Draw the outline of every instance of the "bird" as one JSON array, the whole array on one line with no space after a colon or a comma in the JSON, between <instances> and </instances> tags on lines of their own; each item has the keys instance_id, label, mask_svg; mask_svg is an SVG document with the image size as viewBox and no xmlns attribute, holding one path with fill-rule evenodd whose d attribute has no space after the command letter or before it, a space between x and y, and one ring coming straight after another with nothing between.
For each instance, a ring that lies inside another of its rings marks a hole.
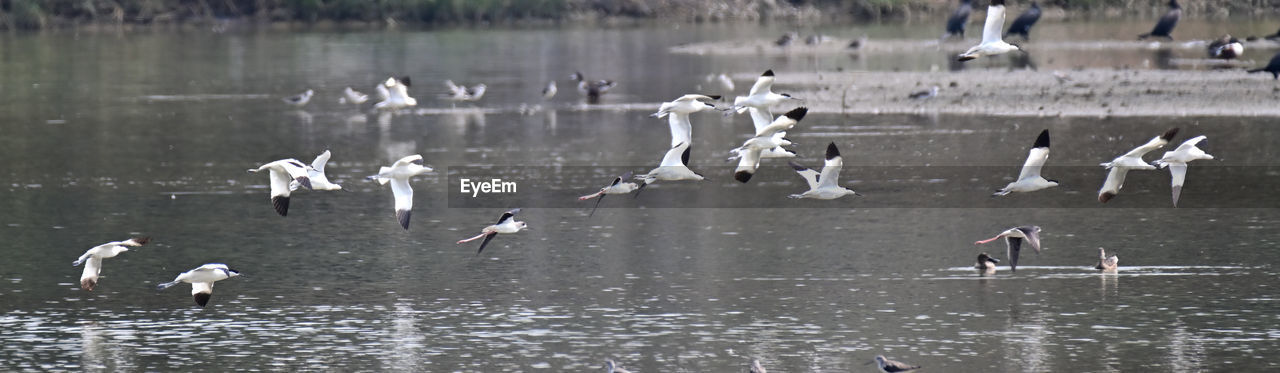
<instances>
[{"instance_id":1,"label":"bird","mask_svg":"<svg viewBox=\"0 0 1280 373\"><path fill-rule=\"evenodd\" d=\"M878 367L881 371L889 373L906 372L922 368L919 366L914 366L897 361L888 359L881 355L876 355L873 361L867 363L867 364L876 363Z\"/></svg>"},{"instance_id":2,"label":"bird","mask_svg":"<svg viewBox=\"0 0 1280 373\"><path fill-rule=\"evenodd\" d=\"M1131 170L1153 170L1157 168L1143 161L1142 157L1149 152L1164 146L1174 137L1180 128L1173 128L1161 135L1151 139L1146 143L1116 158L1110 162L1099 164L1109 170L1108 175L1098 194L1098 200L1103 203L1107 202L1116 196L1122 187L1127 173Z\"/></svg>"},{"instance_id":3,"label":"bird","mask_svg":"<svg viewBox=\"0 0 1280 373\"><path fill-rule=\"evenodd\" d=\"M1280 53L1277 53L1271 58L1269 62L1265 67L1256 69L1252 69L1247 71L1248 73L1267 72L1273 74L1273 79L1280 79Z\"/></svg>"},{"instance_id":4,"label":"bird","mask_svg":"<svg viewBox=\"0 0 1280 373\"><path fill-rule=\"evenodd\" d=\"M1244 51L1244 46L1238 39L1229 35L1225 35L1207 45L1208 57L1226 60L1235 59L1242 55Z\"/></svg>"},{"instance_id":5,"label":"bird","mask_svg":"<svg viewBox=\"0 0 1280 373\"><path fill-rule=\"evenodd\" d=\"M290 158L279 160L265 164L255 169L247 169L248 172L255 173L266 170L269 172L272 205L280 216L287 216L290 201L291 183L296 182L301 186L312 190L308 166L295 159Z\"/></svg>"},{"instance_id":6,"label":"bird","mask_svg":"<svg viewBox=\"0 0 1280 373\"><path fill-rule=\"evenodd\" d=\"M978 271L980 275L992 275L996 273L996 264L999 260L990 256L985 252L983 252L978 255L976 264L974 266Z\"/></svg>"},{"instance_id":7,"label":"bird","mask_svg":"<svg viewBox=\"0 0 1280 373\"><path fill-rule=\"evenodd\" d=\"M211 297L214 282L239 276L240 272L230 268L226 264L218 263L210 263L182 273L177 276L173 281L157 285L157 290L163 290L183 282L192 284L192 294L195 301L200 307L205 307Z\"/></svg>"},{"instance_id":8,"label":"bird","mask_svg":"<svg viewBox=\"0 0 1280 373\"><path fill-rule=\"evenodd\" d=\"M339 100L340 103L345 104L356 104L354 105L362 104L368 100L368 95L360 92L356 91L350 87L346 87L343 91L343 96Z\"/></svg>"},{"instance_id":9,"label":"bird","mask_svg":"<svg viewBox=\"0 0 1280 373\"><path fill-rule=\"evenodd\" d=\"M983 32L983 37L980 44L971 48L958 56L957 61L969 61L980 57L997 55L1007 53L1016 50L1023 51L1018 45L1010 44L1002 40L1001 33L1003 26L1005 15L1005 11L1004 0L991 0L986 16Z\"/></svg>"},{"instance_id":10,"label":"bird","mask_svg":"<svg viewBox=\"0 0 1280 373\"><path fill-rule=\"evenodd\" d=\"M1115 255L1107 256L1104 248L1099 247L1099 261L1095 267L1097 269L1104 273L1116 273L1118 268L1118 256Z\"/></svg>"},{"instance_id":11,"label":"bird","mask_svg":"<svg viewBox=\"0 0 1280 373\"><path fill-rule=\"evenodd\" d=\"M393 194L395 214L400 224L404 229L408 231L413 201L413 191L409 182L412 177L426 174L433 171L432 167L424 166L422 155L415 154L399 159L389 167L380 167L378 174L370 176L366 179L377 181L380 185L390 183Z\"/></svg>"},{"instance_id":12,"label":"bird","mask_svg":"<svg viewBox=\"0 0 1280 373\"><path fill-rule=\"evenodd\" d=\"M546 87L543 88L542 92L542 96L544 100L549 100L554 97L557 92L557 87L556 82L553 80L548 83Z\"/></svg>"},{"instance_id":13,"label":"bird","mask_svg":"<svg viewBox=\"0 0 1280 373\"><path fill-rule=\"evenodd\" d=\"M1208 154L1196 146L1208 137L1201 135L1188 140L1179 145L1174 151L1166 152L1161 159L1153 161L1153 165L1163 168L1167 167L1171 173L1172 196L1173 207L1177 207L1180 193L1184 184L1187 170L1187 163L1195 160L1206 159L1215 159L1212 155Z\"/></svg>"},{"instance_id":14,"label":"bird","mask_svg":"<svg viewBox=\"0 0 1280 373\"><path fill-rule=\"evenodd\" d=\"M941 39L957 36L963 39L964 35L965 27L968 21L969 16L972 10L971 0L960 0L960 4L953 12L947 22L945 32Z\"/></svg>"},{"instance_id":15,"label":"bird","mask_svg":"<svg viewBox=\"0 0 1280 373\"><path fill-rule=\"evenodd\" d=\"M799 33L792 31L784 34L773 42L777 47L785 47L789 45L799 38Z\"/></svg>"},{"instance_id":16,"label":"bird","mask_svg":"<svg viewBox=\"0 0 1280 373\"><path fill-rule=\"evenodd\" d=\"M748 112L752 120L755 131L759 132L774 122L773 116L766 110L753 107L749 107ZM796 157L796 152L779 147L763 150L760 155L761 158L792 158ZM778 131L774 136L779 139L786 137L786 131Z\"/></svg>"},{"instance_id":17,"label":"bird","mask_svg":"<svg viewBox=\"0 0 1280 373\"><path fill-rule=\"evenodd\" d=\"M1029 32L1032 26L1040 19L1042 12L1038 2L1033 1L1030 8L1025 11L1014 20L1004 35L1004 39L1013 34L1020 34L1024 40L1029 40Z\"/></svg>"},{"instance_id":18,"label":"bird","mask_svg":"<svg viewBox=\"0 0 1280 373\"><path fill-rule=\"evenodd\" d=\"M1154 27L1151 32L1139 35L1137 39L1142 40L1151 37L1160 37L1167 38L1172 42L1173 38L1170 34L1179 20L1182 14L1182 10L1176 0L1170 0L1168 4L1170 9L1160 18Z\"/></svg>"},{"instance_id":19,"label":"bird","mask_svg":"<svg viewBox=\"0 0 1280 373\"><path fill-rule=\"evenodd\" d=\"M786 100L798 100L789 94L783 93L772 93L771 88L775 79L774 71L770 69L764 72L756 81L750 89L748 96L736 96L734 102L734 107L739 114L746 112L748 107L755 107L764 110L768 113L769 108Z\"/></svg>"},{"instance_id":20,"label":"bird","mask_svg":"<svg viewBox=\"0 0 1280 373\"><path fill-rule=\"evenodd\" d=\"M594 213L605 196L611 194L627 194L639 188L637 183L625 181L631 179L631 173L629 172L615 178L611 184L602 188L597 192L592 194L579 197L578 200L582 201L594 198L598 198L596 203L588 217L592 217Z\"/></svg>"},{"instance_id":21,"label":"bird","mask_svg":"<svg viewBox=\"0 0 1280 373\"><path fill-rule=\"evenodd\" d=\"M597 103L601 95L605 93L610 89L616 86L616 82L609 80L600 80L588 81L582 73L576 71L569 77L578 83L577 87L579 92L587 97L589 103Z\"/></svg>"},{"instance_id":22,"label":"bird","mask_svg":"<svg viewBox=\"0 0 1280 373\"><path fill-rule=\"evenodd\" d=\"M704 177L698 174L687 167L691 149L690 144L683 142L673 147L666 152L659 166L643 175L634 176L636 179L642 181L636 190L637 194L647 185L660 180L666 181L689 180L704 180Z\"/></svg>"},{"instance_id":23,"label":"bird","mask_svg":"<svg viewBox=\"0 0 1280 373\"><path fill-rule=\"evenodd\" d=\"M444 83L451 93L442 95L443 98L453 101L476 101L482 98L487 88L486 84L478 84L468 88L468 87L455 84L452 80L446 80Z\"/></svg>"},{"instance_id":24,"label":"bird","mask_svg":"<svg viewBox=\"0 0 1280 373\"><path fill-rule=\"evenodd\" d=\"M922 100L931 98L936 97L941 87L934 85L930 89L913 92L908 95L908 98Z\"/></svg>"},{"instance_id":25,"label":"bird","mask_svg":"<svg viewBox=\"0 0 1280 373\"><path fill-rule=\"evenodd\" d=\"M707 101L719 100L722 96L711 96L696 94L686 94L672 101L661 104L659 109L651 117L659 118L668 117L672 139L671 147L681 143L691 143L691 126L689 114L707 110L715 110L719 108Z\"/></svg>"},{"instance_id":26,"label":"bird","mask_svg":"<svg viewBox=\"0 0 1280 373\"><path fill-rule=\"evenodd\" d=\"M111 242L99 245L89 249L73 263L73 267L85 264L81 278L81 289L87 291L92 291L97 285L103 259L114 257L129 250L129 247L140 247L146 244L150 241L150 237L135 237L127 240Z\"/></svg>"},{"instance_id":27,"label":"bird","mask_svg":"<svg viewBox=\"0 0 1280 373\"><path fill-rule=\"evenodd\" d=\"M329 181L325 172L325 166L331 156L330 150L326 150L313 160L312 164L306 169L312 190L342 190L341 186ZM291 191L297 190L301 185L300 181L295 180L290 182L289 189Z\"/></svg>"},{"instance_id":28,"label":"bird","mask_svg":"<svg viewBox=\"0 0 1280 373\"><path fill-rule=\"evenodd\" d=\"M1058 181L1046 179L1040 175L1043 166L1047 160L1049 154L1050 144L1049 132L1046 128L1038 136L1030 150L1027 158L1016 181L1010 183L1003 188L995 192L992 196L1001 196L1016 192L1030 192L1057 186Z\"/></svg>"},{"instance_id":29,"label":"bird","mask_svg":"<svg viewBox=\"0 0 1280 373\"><path fill-rule=\"evenodd\" d=\"M391 77L381 84L386 91L386 98L374 105L374 109L395 110L417 105L417 100L409 95L407 90L411 83L408 76L399 78ZM379 89L380 95L382 90Z\"/></svg>"},{"instance_id":30,"label":"bird","mask_svg":"<svg viewBox=\"0 0 1280 373\"><path fill-rule=\"evenodd\" d=\"M807 182L810 189L802 193L790 195L789 198L810 198L828 200L839 198L848 195L862 196L854 191L840 186L838 182L838 178L842 165L842 158L834 142L830 142L826 151L826 160L821 172L809 169L794 162L788 162Z\"/></svg>"},{"instance_id":31,"label":"bird","mask_svg":"<svg viewBox=\"0 0 1280 373\"><path fill-rule=\"evenodd\" d=\"M605 368L607 373L630 373L630 371L622 368L611 359L606 359L603 368Z\"/></svg>"},{"instance_id":32,"label":"bird","mask_svg":"<svg viewBox=\"0 0 1280 373\"><path fill-rule=\"evenodd\" d=\"M1019 226L1007 230L991 238L974 242L977 245L984 244L1000 238L1005 238L1007 246L1007 257L1010 262L1011 271L1016 272L1016 268L1022 243L1025 240L1038 254L1041 249L1039 234L1042 229L1038 226Z\"/></svg>"},{"instance_id":33,"label":"bird","mask_svg":"<svg viewBox=\"0 0 1280 373\"><path fill-rule=\"evenodd\" d=\"M758 359L751 359L749 366L749 373L767 373L766 369L762 365Z\"/></svg>"},{"instance_id":34,"label":"bird","mask_svg":"<svg viewBox=\"0 0 1280 373\"><path fill-rule=\"evenodd\" d=\"M806 115L808 108L800 107L792 110L775 120L770 124L757 130L755 136L745 141L741 147L731 150L730 160L738 159L740 161L734 175L735 180L745 183L749 181L758 166L763 151L776 149L793 143L784 137L785 132L796 125Z\"/></svg>"},{"instance_id":35,"label":"bird","mask_svg":"<svg viewBox=\"0 0 1280 373\"><path fill-rule=\"evenodd\" d=\"M506 234L516 233L523 229L527 229L527 223L515 220L514 216L519 213L521 209L517 208L506 212L498 219L497 223L483 228L480 234L474 237L457 241L457 245L479 239L484 238L477 252L478 256L492 239L499 233Z\"/></svg>"},{"instance_id":36,"label":"bird","mask_svg":"<svg viewBox=\"0 0 1280 373\"><path fill-rule=\"evenodd\" d=\"M282 100L287 104L296 107L301 107L307 105L314 94L313 90L309 89L304 92L300 94L283 98Z\"/></svg>"}]
</instances>

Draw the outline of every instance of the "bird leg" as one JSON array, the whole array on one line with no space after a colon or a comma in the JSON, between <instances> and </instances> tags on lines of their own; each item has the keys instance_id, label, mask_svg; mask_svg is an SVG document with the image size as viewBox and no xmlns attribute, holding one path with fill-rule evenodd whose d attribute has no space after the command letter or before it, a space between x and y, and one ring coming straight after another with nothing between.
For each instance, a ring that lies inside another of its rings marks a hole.
<instances>
[{"instance_id":1,"label":"bird leg","mask_svg":"<svg viewBox=\"0 0 1280 373\"><path fill-rule=\"evenodd\" d=\"M977 241L976 240L975 245L988 243L996 240L1002 237L998 235L989 239Z\"/></svg>"},{"instance_id":2,"label":"bird leg","mask_svg":"<svg viewBox=\"0 0 1280 373\"><path fill-rule=\"evenodd\" d=\"M596 193L579 197L577 200L582 201L598 197L604 194L604 190L602 188L602 190Z\"/></svg>"},{"instance_id":3,"label":"bird leg","mask_svg":"<svg viewBox=\"0 0 1280 373\"><path fill-rule=\"evenodd\" d=\"M459 244L468 242L476 240L485 237L489 233L485 232L474 237L462 240L457 241L456 243Z\"/></svg>"}]
</instances>

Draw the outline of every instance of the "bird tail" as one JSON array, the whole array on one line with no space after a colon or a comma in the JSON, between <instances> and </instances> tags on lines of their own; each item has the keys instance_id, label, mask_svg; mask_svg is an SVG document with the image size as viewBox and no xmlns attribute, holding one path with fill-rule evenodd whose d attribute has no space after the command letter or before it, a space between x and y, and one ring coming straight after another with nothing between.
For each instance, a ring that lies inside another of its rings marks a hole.
<instances>
[{"instance_id":1,"label":"bird tail","mask_svg":"<svg viewBox=\"0 0 1280 373\"><path fill-rule=\"evenodd\" d=\"M180 281L175 280L170 282L164 283L157 285L157 290L164 290L170 287L177 285Z\"/></svg>"},{"instance_id":2,"label":"bird tail","mask_svg":"<svg viewBox=\"0 0 1280 373\"><path fill-rule=\"evenodd\" d=\"M1247 70L1247 73L1253 73L1264 72L1266 71L1265 68L1257 68L1259 69L1255 69Z\"/></svg>"}]
</instances>

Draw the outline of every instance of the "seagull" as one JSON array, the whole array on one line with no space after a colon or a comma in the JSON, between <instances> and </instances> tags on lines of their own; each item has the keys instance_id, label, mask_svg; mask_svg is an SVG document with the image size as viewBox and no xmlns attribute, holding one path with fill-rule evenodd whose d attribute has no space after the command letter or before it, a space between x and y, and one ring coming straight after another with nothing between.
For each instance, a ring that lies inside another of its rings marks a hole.
<instances>
[{"instance_id":1,"label":"seagull","mask_svg":"<svg viewBox=\"0 0 1280 373\"><path fill-rule=\"evenodd\" d=\"M311 166L307 168L308 180L310 180L312 190L342 190L342 186L330 182L325 173L325 164L329 161L331 154L329 150L326 150L313 160ZM289 189L291 191L297 190L301 185L300 181L295 180L290 182Z\"/></svg>"},{"instance_id":2,"label":"seagull","mask_svg":"<svg viewBox=\"0 0 1280 373\"><path fill-rule=\"evenodd\" d=\"M1016 45L1007 43L1002 40L1001 36L1005 15L1005 11L1004 0L991 0L986 16L983 32L983 37L980 44L971 48L964 53L958 56L958 61L969 61L980 57L997 55L1007 53L1016 50L1023 51L1020 47Z\"/></svg>"},{"instance_id":3,"label":"seagull","mask_svg":"<svg viewBox=\"0 0 1280 373\"><path fill-rule=\"evenodd\" d=\"M922 368L919 366L914 366L897 361L888 359L881 355L877 355L874 360L865 364L876 363L880 370L887 373L906 372Z\"/></svg>"},{"instance_id":4,"label":"seagull","mask_svg":"<svg viewBox=\"0 0 1280 373\"><path fill-rule=\"evenodd\" d=\"M980 275L992 275L996 273L996 264L999 260L991 257L985 252L978 254L976 266L975 267L978 271Z\"/></svg>"},{"instance_id":5,"label":"seagull","mask_svg":"<svg viewBox=\"0 0 1280 373\"><path fill-rule=\"evenodd\" d=\"M964 35L965 27L972 9L971 0L961 0L960 5L954 11L948 20L946 26L946 31L942 37L942 39L946 39L950 37L957 36L963 39Z\"/></svg>"},{"instance_id":6,"label":"seagull","mask_svg":"<svg viewBox=\"0 0 1280 373\"><path fill-rule=\"evenodd\" d=\"M1229 35L1225 35L1220 38L1210 43L1207 47L1208 53L1211 58L1215 58L1227 60L1237 58L1243 54L1244 50L1243 44L1236 38Z\"/></svg>"},{"instance_id":7,"label":"seagull","mask_svg":"<svg viewBox=\"0 0 1280 373\"><path fill-rule=\"evenodd\" d=\"M935 85L929 89L915 92L909 94L907 98L913 99L917 99L922 100L931 98L936 97L939 91L940 87Z\"/></svg>"},{"instance_id":8,"label":"seagull","mask_svg":"<svg viewBox=\"0 0 1280 373\"><path fill-rule=\"evenodd\" d=\"M1118 268L1118 256L1113 254L1111 257L1106 256L1104 248L1099 247L1099 261L1095 267L1097 269L1104 273L1116 273Z\"/></svg>"},{"instance_id":9,"label":"seagull","mask_svg":"<svg viewBox=\"0 0 1280 373\"><path fill-rule=\"evenodd\" d=\"M314 94L313 90L309 89L304 92L298 95L288 97L281 99L287 104L296 107L301 107L306 105L310 100Z\"/></svg>"},{"instance_id":10,"label":"seagull","mask_svg":"<svg viewBox=\"0 0 1280 373\"><path fill-rule=\"evenodd\" d=\"M821 172L809 169L794 162L788 162L807 182L809 189L803 193L790 195L789 198L810 198L828 200L839 198L848 195L862 196L854 191L840 186L838 182L838 178L842 165L842 158L835 144L831 142L827 148L825 164Z\"/></svg>"},{"instance_id":11,"label":"seagull","mask_svg":"<svg viewBox=\"0 0 1280 373\"><path fill-rule=\"evenodd\" d=\"M1171 175L1172 193L1172 200L1174 207L1176 207L1185 178L1187 169L1187 163L1195 160L1206 159L1215 159L1212 155L1206 153L1196 146L1208 137L1201 135L1186 141L1179 146L1174 151L1166 152L1161 159L1153 161L1153 164L1161 168L1168 167Z\"/></svg>"},{"instance_id":12,"label":"seagull","mask_svg":"<svg viewBox=\"0 0 1280 373\"><path fill-rule=\"evenodd\" d=\"M417 102L415 98L409 96L407 90L411 83L408 77L397 78L391 77L381 84L387 92L386 97L383 101L376 103L374 107L376 109L394 110L412 106L416 106Z\"/></svg>"},{"instance_id":13,"label":"seagull","mask_svg":"<svg viewBox=\"0 0 1280 373\"><path fill-rule=\"evenodd\" d=\"M216 263L209 263L180 274L171 282L164 283L157 285L157 290L164 290L181 282L191 283L192 287L192 294L196 303L202 307L205 307L211 297L214 282L239 276L240 272L229 268L226 264Z\"/></svg>"},{"instance_id":14,"label":"seagull","mask_svg":"<svg viewBox=\"0 0 1280 373\"><path fill-rule=\"evenodd\" d=\"M741 96L735 97L734 106L739 114L746 112L748 107L755 107L767 111L771 107L785 100L799 100L790 95L783 93L774 93L770 90L775 79L774 73L771 69L764 72L756 81L750 89L748 96Z\"/></svg>"},{"instance_id":15,"label":"seagull","mask_svg":"<svg viewBox=\"0 0 1280 373\"><path fill-rule=\"evenodd\" d=\"M758 359L752 359L749 366L749 373L767 373L766 369L762 365Z\"/></svg>"},{"instance_id":16,"label":"seagull","mask_svg":"<svg viewBox=\"0 0 1280 373\"><path fill-rule=\"evenodd\" d=\"M94 247L88 250L73 263L73 267L85 264L81 278L81 288L86 291L92 291L97 285L103 259L114 257L129 250L126 246L133 247L141 247L150 241L150 237L135 237L128 240L105 243Z\"/></svg>"},{"instance_id":17,"label":"seagull","mask_svg":"<svg viewBox=\"0 0 1280 373\"><path fill-rule=\"evenodd\" d=\"M287 216L291 189L290 185L295 181L299 185L308 189L312 189L308 166L295 159L284 159L265 164L255 169L247 169L248 172L256 173L265 170L269 170L272 203L277 213L282 216Z\"/></svg>"},{"instance_id":18,"label":"seagull","mask_svg":"<svg viewBox=\"0 0 1280 373\"><path fill-rule=\"evenodd\" d=\"M1168 4L1170 8L1166 15L1162 16L1154 27L1151 32L1139 35L1137 39L1143 40L1149 37L1161 37L1166 38L1172 41L1173 39L1170 34L1181 17L1182 10L1176 0L1170 0Z\"/></svg>"},{"instance_id":19,"label":"seagull","mask_svg":"<svg viewBox=\"0 0 1280 373\"><path fill-rule=\"evenodd\" d=\"M741 147L731 150L729 160L740 159L738 167L735 171L735 180L745 183L750 179L758 166L763 151L777 149L792 144L791 140L784 138L785 131L795 126L805 115L808 109L804 107L799 107L774 120L771 124L758 129L755 136L745 141Z\"/></svg>"},{"instance_id":20,"label":"seagull","mask_svg":"<svg viewBox=\"0 0 1280 373\"><path fill-rule=\"evenodd\" d=\"M637 194L647 185L660 180L668 181L687 180L703 180L704 177L696 173L687 167L691 147L686 143L681 142L667 151L658 167L643 175L639 175L634 178L643 182L637 189Z\"/></svg>"},{"instance_id":21,"label":"seagull","mask_svg":"<svg viewBox=\"0 0 1280 373\"><path fill-rule=\"evenodd\" d=\"M1145 170L1153 170L1157 168L1147 163L1141 157L1149 152L1162 147L1170 141L1180 128L1173 128L1161 135L1150 140L1145 144L1134 149L1127 153L1116 158L1110 162L1099 164L1110 170L1105 182L1099 192L1098 201L1104 203L1115 197L1119 192L1123 185L1127 172L1132 169Z\"/></svg>"},{"instance_id":22,"label":"seagull","mask_svg":"<svg viewBox=\"0 0 1280 373\"><path fill-rule=\"evenodd\" d=\"M1265 67L1256 69L1252 69L1247 71L1248 73L1267 72L1273 74L1273 79L1280 79L1280 53L1277 53L1271 58L1269 62Z\"/></svg>"},{"instance_id":23,"label":"seagull","mask_svg":"<svg viewBox=\"0 0 1280 373\"><path fill-rule=\"evenodd\" d=\"M557 89L556 82L552 79L542 91L542 95L545 100L549 100L557 94Z\"/></svg>"},{"instance_id":24,"label":"seagull","mask_svg":"<svg viewBox=\"0 0 1280 373\"><path fill-rule=\"evenodd\" d=\"M416 154L401 158L389 167L380 167L378 174L368 177L367 179L375 180L380 184L386 184L390 182L394 198L394 207L397 218L403 228L408 230L413 202L413 190L409 183L410 178L432 172L432 168L423 165L423 159L421 155Z\"/></svg>"},{"instance_id":25,"label":"seagull","mask_svg":"<svg viewBox=\"0 0 1280 373\"><path fill-rule=\"evenodd\" d=\"M1020 174L1017 180L1011 183L994 193L993 196L1001 196L1009 194L1013 192L1030 192L1057 186L1058 182L1055 180L1047 180L1040 175L1041 170L1048 158L1050 143L1049 133L1046 128L1039 135L1029 152L1028 157L1023 166Z\"/></svg>"},{"instance_id":26,"label":"seagull","mask_svg":"<svg viewBox=\"0 0 1280 373\"><path fill-rule=\"evenodd\" d=\"M691 143L691 125L688 114L710 109L718 109L715 105L706 101L719 100L721 96L711 96L696 94L687 94L672 101L661 104L657 112L649 116L659 118L668 117L669 124L672 138L671 143L673 147L680 143Z\"/></svg>"},{"instance_id":27,"label":"seagull","mask_svg":"<svg viewBox=\"0 0 1280 373\"><path fill-rule=\"evenodd\" d=\"M582 73L576 71L569 77L578 82L578 89L580 93L587 96L589 103L595 103L599 101L599 97L617 84L610 80L604 80L588 81Z\"/></svg>"},{"instance_id":28,"label":"seagull","mask_svg":"<svg viewBox=\"0 0 1280 373\"><path fill-rule=\"evenodd\" d=\"M357 105L362 104L367 101L369 97L365 94L354 90L350 87L346 87L343 91L343 96L339 100L340 103L345 104L353 104Z\"/></svg>"},{"instance_id":29,"label":"seagull","mask_svg":"<svg viewBox=\"0 0 1280 373\"><path fill-rule=\"evenodd\" d=\"M603 367L606 369L606 373L630 373L630 371L622 368L618 365L611 359L606 359Z\"/></svg>"},{"instance_id":30,"label":"seagull","mask_svg":"<svg viewBox=\"0 0 1280 373\"><path fill-rule=\"evenodd\" d=\"M496 224L483 228L481 233L474 237L457 241L457 244L473 241L477 239L484 238L477 252L477 256L482 252L485 247L497 234L501 233L505 234L516 233L523 229L527 229L526 223L514 219L515 215L520 212L519 208L505 212L498 220Z\"/></svg>"},{"instance_id":31,"label":"seagull","mask_svg":"<svg viewBox=\"0 0 1280 373\"><path fill-rule=\"evenodd\" d=\"M605 196L611 194L627 194L640 188L636 183L623 181L631 179L631 172L627 173L615 178L611 184L602 188L596 193L579 197L578 200L583 201L594 198L598 198L596 203L588 217L592 217L594 213Z\"/></svg>"},{"instance_id":32,"label":"seagull","mask_svg":"<svg viewBox=\"0 0 1280 373\"><path fill-rule=\"evenodd\" d=\"M1016 272L1019 254L1023 240L1027 240L1028 244L1039 254L1041 248L1039 235L1041 228L1037 226L1019 226L1007 230L994 237L984 240L976 241L974 245L984 244L998 239L1002 237L1006 239L1007 249L1007 257L1010 262L1011 271Z\"/></svg>"},{"instance_id":33,"label":"seagull","mask_svg":"<svg viewBox=\"0 0 1280 373\"><path fill-rule=\"evenodd\" d=\"M465 86L457 85L449 79L444 82L450 91L449 94L442 95L443 98L454 101L476 101L483 97L487 87L485 84L478 84L469 88Z\"/></svg>"},{"instance_id":34,"label":"seagull","mask_svg":"<svg viewBox=\"0 0 1280 373\"><path fill-rule=\"evenodd\" d=\"M1014 20L1004 35L1004 38L1008 38L1011 34L1020 34L1024 40L1029 40L1029 32L1032 26L1040 19L1042 12L1038 3L1033 1L1031 7Z\"/></svg>"}]
</instances>

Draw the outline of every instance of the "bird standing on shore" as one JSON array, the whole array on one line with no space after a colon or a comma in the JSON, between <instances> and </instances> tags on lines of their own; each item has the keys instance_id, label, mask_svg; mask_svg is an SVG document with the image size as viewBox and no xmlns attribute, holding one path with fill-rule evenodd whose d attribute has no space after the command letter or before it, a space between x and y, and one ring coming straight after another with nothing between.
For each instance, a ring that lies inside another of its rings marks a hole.
<instances>
[{"instance_id":1,"label":"bird standing on shore","mask_svg":"<svg viewBox=\"0 0 1280 373\"><path fill-rule=\"evenodd\" d=\"M972 10L971 0L960 0L960 5L956 8L948 19L946 26L945 32L941 38L944 40L951 37L958 37L963 39L966 25L970 14Z\"/></svg>"},{"instance_id":2,"label":"bird standing on shore","mask_svg":"<svg viewBox=\"0 0 1280 373\"><path fill-rule=\"evenodd\" d=\"M1116 158L1110 162L1099 164L1109 170L1108 175L1098 195L1099 202L1106 203L1117 195L1122 187L1127 174L1131 170L1153 170L1157 168L1141 159L1144 155L1165 145L1177 134L1179 128L1173 128L1161 135L1150 140L1146 143Z\"/></svg>"},{"instance_id":3,"label":"bird standing on shore","mask_svg":"<svg viewBox=\"0 0 1280 373\"><path fill-rule=\"evenodd\" d=\"M1153 161L1153 164L1161 168L1168 167L1171 175L1172 195L1172 202L1174 207L1176 207L1179 199L1180 193L1184 184L1187 170L1187 163L1195 160L1206 159L1215 159L1212 155L1208 154L1196 146L1208 137L1202 135L1188 140L1183 143L1173 151L1164 153L1161 159Z\"/></svg>"},{"instance_id":4,"label":"bird standing on shore","mask_svg":"<svg viewBox=\"0 0 1280 373\"><path fill-rule=\"evenodd\" d=\"M1039 254L1041 248L1039 235L1041 228L1037 226L1019 226L1007 230L991 238L974 242L977 245L984 244L1001 238L1005 238L1007 246L1007 257L1010 263L1011 271L1016 273L1016 268L1022 243L1025 241Z\"/></svg>"},{"instance_id":5,"label":"bird standing on shore","mask_svg":"<svg viewBox=\"0 0 1280 373\"><path fill-rule=\"evenodd\" d=\"M1177 24L1182 14L1182 9L1176 0L1170 0L1168 4L1170 9L1160 18L1154 27L1151 32L1139 35L1137 39L1142 40L1151 37L1157 37L1166 38L1171 41L1174 40L1170 33Z\"/></svg>"},{"instance_id":6,"label":"bird standing on shore","mask_svg":"<svg viewBox=\"0 0 1280 373\"><path fill-rule=\"evenodd\" d=\"M1005 11L1004 0L991 0L986 16L983 31L983 38L980 44L971 48L957 57L957 61L967 61L986 56L990 56L1002 54L1017 50L1022 50L1019 46L1008 43L1002 40L1002 32L1005 16Z\"/></svg>"},{"instance_id":7,"label":"bird standing on shore","mask_svg":"<svg viewBox=\"0 0 1280 373\"><path fill-rule=\"evenodd\" d=\"M1033 1L1030 8L1016 18L1011 24L1003 37L1007 39L1010 35L1017 34L1021 35L1024 40L1029 40L1029 31L1040 18L1042 14L1041 9L1037 2Z\"/></svg>"},{"instance_id":8,"label":"bird standing on shore","mask_svg":"<svg viewBox=\"0 0 1280 373\"><path fill-rule=\"evenodd\" d=\"M94 247L88 250L73 263L73 267L85 264L81 278L81 289L87 291L92 291L97 285L103 259L114 257L129 250L129 247L141 247L150 241L150 237L136 237L128 240L105 243Z\"/></svg>"}]
</instances>

